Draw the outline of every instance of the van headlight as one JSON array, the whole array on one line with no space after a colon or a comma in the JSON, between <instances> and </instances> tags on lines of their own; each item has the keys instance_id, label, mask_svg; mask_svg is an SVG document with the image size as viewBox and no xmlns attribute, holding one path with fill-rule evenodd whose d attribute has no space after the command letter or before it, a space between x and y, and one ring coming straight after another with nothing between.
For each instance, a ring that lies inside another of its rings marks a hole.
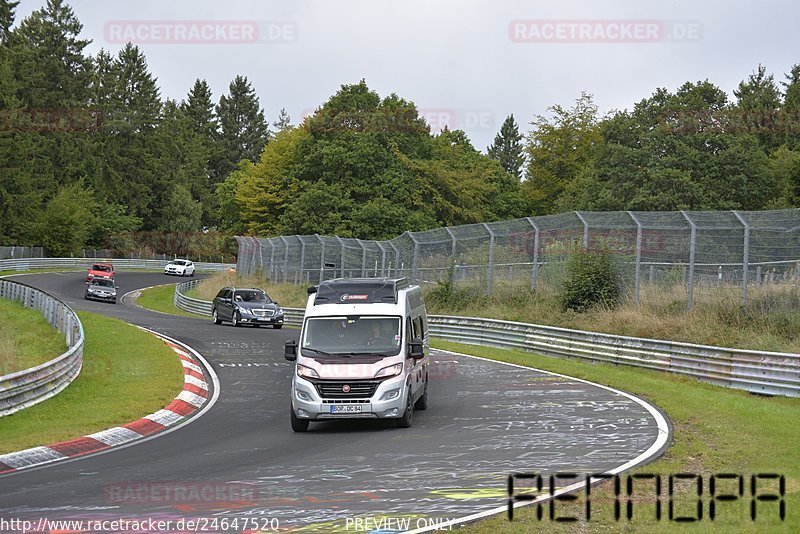
<instances>
[{"instance_id":1,"label":"van headlight","mask_svg":"<svg viewBox=\"0 0 800 534\"><path fill-rule=\"evenodd\" d=\"M297 375L304 378L319 378L318 373L314 369L301 365L297 365Z\"/></svg>"},{"instance_id":2,"label":"van headlight","mask_svg":"<svg viewBox=\"0 0 800 534\"><path fill-rule=\"evenodd\" d=\"M399 363L394 365L383 368L376 373L375 378L387 377L391 377L396 376L402 373L403 367L403 363Z\"/></svg>"}]
</instances>

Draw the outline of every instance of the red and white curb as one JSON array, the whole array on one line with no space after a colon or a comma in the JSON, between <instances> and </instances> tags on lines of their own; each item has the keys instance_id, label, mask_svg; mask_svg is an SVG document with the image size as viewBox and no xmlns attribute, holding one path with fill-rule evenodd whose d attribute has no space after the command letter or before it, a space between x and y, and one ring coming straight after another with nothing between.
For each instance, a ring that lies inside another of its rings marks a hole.
<instances>
[{"instance_id":1,"label":"red and white curb","mask_svg":"<svg viewBox=\"0 0 800 534\"><path fill-rule=\"evenodd\" d=\"M104 451L121 446L127 446L156 434L175 430L195 417L201 415L215 403L219 393L219 385L218 380L211 367L200 355L190 347L164 335L148 329L142 329L162 339L179 357L184 370L184 386L180 394L166 407L133 422L67 441L0 455L0 475ZM209 382L213 383L214 387L209 386Z\"/></svg>"}]
</instances>

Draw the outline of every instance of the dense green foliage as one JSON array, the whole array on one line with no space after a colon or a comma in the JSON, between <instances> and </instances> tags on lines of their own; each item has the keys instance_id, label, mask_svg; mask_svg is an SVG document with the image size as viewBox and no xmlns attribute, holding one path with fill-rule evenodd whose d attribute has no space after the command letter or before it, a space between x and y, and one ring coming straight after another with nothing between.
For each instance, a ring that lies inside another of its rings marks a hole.
<instances>
[{"instance_id":1,"label":"dense green foliage","mask_svg":"<svg viewBox=\"0 0 800 534\"><path fill-rule=\"evenodd\" d=\"M382 97L361 82L344 86L295 127L284 109L274 115L272 132L255 90L246 77L237 75L217 103L206 81L197 78L182 102L164 99L142 51L132 44L88 56L80 22L64 0L52 0L23 20L15 22L16 1L0 1L0 244L44 245L51 254L67 255L86 247L130 251L221 255L218 233L206 242L193 237L206 227L221 234L333 234L363 238L392 238L406 231L576 210L766 209L796 206L800 197L800 64L779 83L761 65L733 90L733 99L709 81L687 82L673 92L663 88L628 109L601 116L590 94L582 93L572 107L552 106L547 116L535 116L526 139L512 115L507 118L485 155L475 148L462 130L432 133L414 103L394 94ZM184 248L158 249L158 242ZM156 241L154 233L173 236Z\"/></svg>"},{"instance_id":2,"label":"dense green foliage","mask_svg":"<svg viewBox=\"0 0 800 534\"><path fill-rule=\"evenodd\" d=\"M569 309L581 312L596 306L611 308L619 301L621 290L621 285L614 265L609 254L602 252L585 252L581 251L571 255L567 264L567 276L563 283L559 298L564 309Z\"/></svg>"}]
</instances>

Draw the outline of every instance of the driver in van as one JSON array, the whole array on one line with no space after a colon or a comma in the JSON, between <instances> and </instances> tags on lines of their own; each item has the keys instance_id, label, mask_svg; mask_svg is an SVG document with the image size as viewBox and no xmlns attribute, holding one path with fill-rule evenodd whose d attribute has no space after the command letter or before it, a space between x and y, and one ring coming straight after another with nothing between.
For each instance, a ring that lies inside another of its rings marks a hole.
<instances>
[{"instance_id":1,"label":"driver in van","mask_svg":"<svg viewBox=\"0 0 800 534\"><path fill-rule=\"evenodd\" d=\"M367 344L369 346L377 344L381 341L386 341L386 338L382 331L380 323L377 321L371 321L371 332Z\"/></svg>"}]
</instances>

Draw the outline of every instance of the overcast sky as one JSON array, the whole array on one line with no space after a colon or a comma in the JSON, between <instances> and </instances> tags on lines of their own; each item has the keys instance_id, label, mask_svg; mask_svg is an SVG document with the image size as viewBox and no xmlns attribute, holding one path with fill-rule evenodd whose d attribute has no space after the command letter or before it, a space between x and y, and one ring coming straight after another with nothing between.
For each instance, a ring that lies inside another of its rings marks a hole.
<instances>
[{"instance_id":1,"label":"overcast sky","mask_svg":"<svg viewBox=\"0 0 800 534\"><path fill-rule=\"evenodd\" d=\"M705 0L552 1L476 0L71 0L71 4L84 27L84 37L92 39L91 54L103 48L116 53L130 35L146 55L164 97L182 100L197 77L208 80L216 101L236 74L246 75L254 85L270 123L284 106L295 123L334 93L340 85L364 80L383 97L392 92L414 102L437 131L444 124L465 130L477 148L485 151L506 115L513 113L526 133L532 118L554 104L568 105L583 91L591 92L602 111L628 108L660 86L673 90L685 81L710 80L729 93L761 62L781 82L792 65L800 62L800 8L795 0L755 1ZM46 0L23 0L18 9L18 21L43 5Z\"/></svg>"}]
</instances>

